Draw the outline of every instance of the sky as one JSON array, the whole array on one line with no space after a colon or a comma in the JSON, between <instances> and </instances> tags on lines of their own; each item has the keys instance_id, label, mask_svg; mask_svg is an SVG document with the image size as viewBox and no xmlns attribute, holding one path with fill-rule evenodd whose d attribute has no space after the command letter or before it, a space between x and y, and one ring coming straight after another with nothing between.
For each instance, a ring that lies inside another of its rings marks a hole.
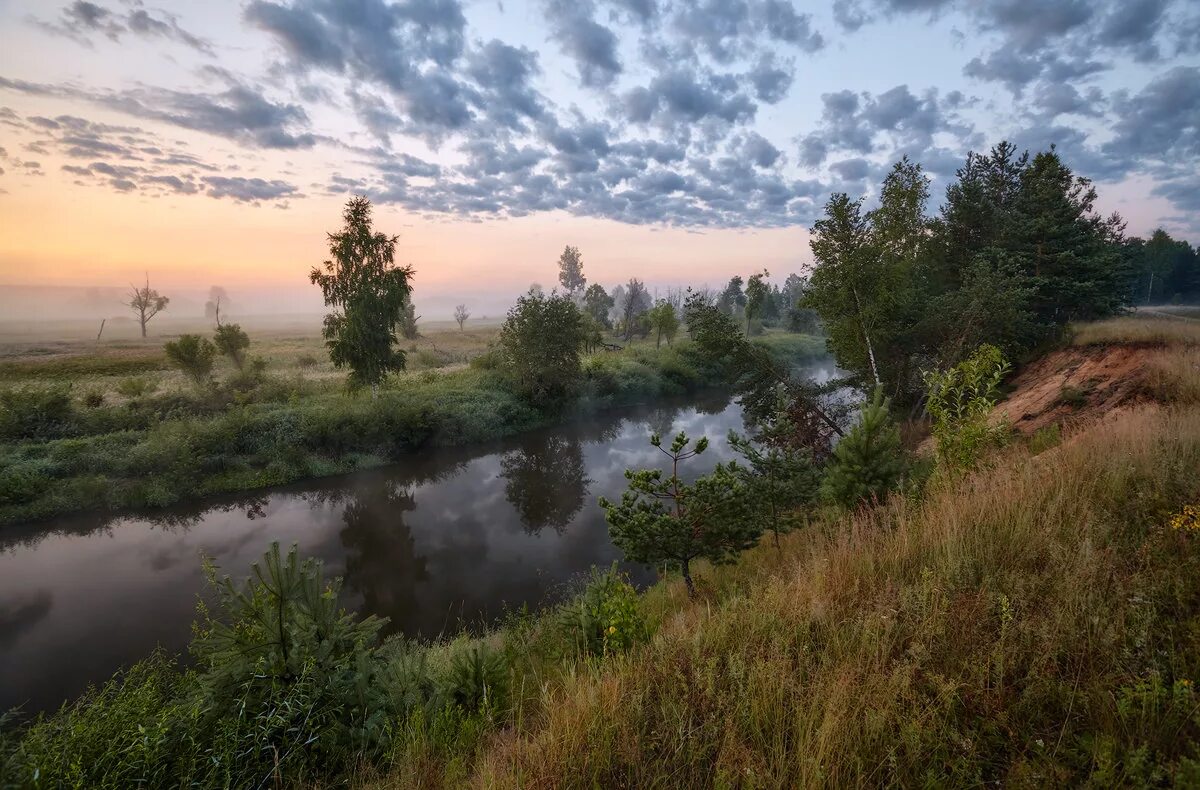
<instances>
[{"instance_id":1,"label":"sky","mask_svg":"<svg viewBox=\"0 0 1200 790\"><path fill-rule=\"evenodd\" d=\"M445 318L459 301L480 312L499 312L531 283L555 284L557 256L567 243L581 247L588 279L610 286L636 275L654 286L722 284L730 275L767 269L777 281L811 263L807 231L832 192L872 196L889 165L905 154L926 167L934 208L964 156L1007 139L1036 152L1054 143L1075 171L1098 183L1100 211L1118 211L1136 236L1160 227L1200 243L1200 3L1193 0L837 0L816 3L769 0L235 0L0 2L0 289L34 286L122 287L147 275L162 292L190 295L196 305L213 284L261 312L316 311L321 303L306 274L327 256L326 232L338 229L342 204L354 193L372 198L377 229L399 235L397 259L416 268L414 298L422 315Z\"/></svg>"}]
</instances>

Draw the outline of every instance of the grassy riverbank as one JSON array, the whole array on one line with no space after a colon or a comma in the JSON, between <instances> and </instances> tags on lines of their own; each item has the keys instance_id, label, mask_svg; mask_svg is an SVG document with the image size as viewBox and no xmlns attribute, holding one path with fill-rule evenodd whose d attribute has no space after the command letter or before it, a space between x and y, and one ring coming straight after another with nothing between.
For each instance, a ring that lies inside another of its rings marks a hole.
<instances>
[{"instance_id":1,"label":"grassy riverbank","mask_svg":"<svg viewBox=\"0 0 1200 790\"><path fill-rule=\"evenodd\" d=\"M284 333L259 338L251 350L269 360L264 376L251 378L227 369L213 386L199 389L168 368L160 346L124 342L89 352L51 347L42 356L28 349L0 363L0 389L7 390L0 413L0 525L40 519L77 510L153 507L216 493L242 491L381 465L422 447L466 444L501 437L584 413L720 386L720 376L699 358L685 339L659 348L645 340L621 350L596 352L585 357L583 386L577 398L553 411L536 409L516 395L488 351L497 331L487 328L471 332L432 332L409 350L412 370L391 379L374 398L368 393L346 393L343 378L320 357L320 338ZM759 340L781 358L797 364L824 356L823 342L810 336L771 333Z\"/></svg>"},{"instance_id":2,"label":"grassy riverbank","mask_svg":"<svg viewBox=\"0 0 1200 790\"><path fill-rule=\"evenodd\" d=\"M789 786L1194 786L1200 779L1200 586L1200 518L1186 508L1200 502L1200 405L1174 396L1189 386L1149 387L1120 407L1064 426L1056 441L1018 439L969 476L935 478L922 492L853 514L824 513L807 528L751 550L732 566L700 571L700 600L689 601L680 582L666 579L636 598L608 593L605 616L628 649L587 651L574 638L589 600L536 615L517 615L489 637L423 646L386 643L377 656L383 667L371 687L394 704L392 718L349 737L305 728L307 717L285 715L284 702L303 713L303 693L260 710L227 699L215 710L200 679L158 656L28 730L7 730L0 757L14 783L38 770L45 785L120 786L150 776L161 785L249 776L257 769L285 784L350 784L377 787ZM470 657L490 647L495 695L472 711L443 704L471 685ZM263 740L318 736L304 752L283 754L285 769L252 749ZM1110 324L1094 330L1087 344L1144 341L1145 326ZM1163 360L1193 356L1196 339L1176 337L1149 350ZM299 729L267 732L279 719ZM246 710L250 721L229 718L233 709ZM1163 364L1157 377L1187 368Z\"/></svg>"}]
</instances>

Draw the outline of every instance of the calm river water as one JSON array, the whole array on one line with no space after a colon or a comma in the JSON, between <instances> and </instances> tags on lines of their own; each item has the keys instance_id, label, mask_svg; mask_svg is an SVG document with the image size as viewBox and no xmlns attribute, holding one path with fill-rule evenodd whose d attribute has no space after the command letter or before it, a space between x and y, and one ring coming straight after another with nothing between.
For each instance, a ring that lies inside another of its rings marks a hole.
<instances>
[{"instance_id":1,"label":"calm river water","mask_svg":"<svg viewBox=\"0 0 1200 790\"><path fill-rule=\"evenodd\" d=\"M733 456L724 438L730 429L744 431L741 408L724 396L710 396L686 402L638 407L478 446L427 451L387 468L134 515L72 517L48 523L0 530L0 711L19 704L28 712L54 707L160 645L172 652L185 652L198 597L206 592L200 557L210 556L224 573L243 578L273 540L298 545L303 555L321 558L328 576L343 576L345 606L389 618L387 632L430 638L491 622L507 608L536 607L561 599L583 573L618 559L596 497L620 497L626 467L659 467L663 457L647 443L650 432L710 437L710 450L690 463L688 475L705 473ZM653 580L652 569L625 566L638 584ZM811 376L827 378L831 368L812 368Z\"/></svg>"}]
</instances>

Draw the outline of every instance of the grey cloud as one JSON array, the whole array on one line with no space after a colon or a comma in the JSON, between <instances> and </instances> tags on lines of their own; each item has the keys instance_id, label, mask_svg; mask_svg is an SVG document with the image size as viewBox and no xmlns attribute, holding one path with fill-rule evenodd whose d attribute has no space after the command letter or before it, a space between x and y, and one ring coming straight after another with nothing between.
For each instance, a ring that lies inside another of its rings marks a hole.
<instances>
[{"instance_id":1,"label":"grey cloud","mask_svg":"<svg viewBox=\"0 0 1200 790\"><path fill-rule=\"evenodd\" d=\"M791 70L778 67L774 59L768 56L764 56L749 74L750 81L754 88L756 98L768 104L774 104L780 101L785 97L793 82L793 74Z\"/></svg>"},{"instance_id":2,"label":"grey cloud","mask_svg":"<svg viewBox=\"0 0 1200 790\"><path fill-rule=\"evenodd\" d=\"M165 11L136 7L126 11L114 11L87 0L76 0L63 9L60 18L54 22L37 22L41 27L50 32L68 37L87 45L91 45L90 35L99 34L119 43L125 35L132 34L145 38L162 38L179 42L205 54L213 54L211 42L187 31L180 26L176 16Z\"/></svg>"},{"instance_id":3,"label":"grey cloud","mask_svg":"<svg viewBox=\"0 0 1200 790\"><path fill-rule=\"evenodd\" d=\"M1182 211L1200 214L1200 175L1192 174L1191 176L1165 182L1158 185L1152 190L1152 194L1166 198L1178 209ZM1197 220L1194 216L1191 220L1193 224L1197 224Z\"/></svg>"},{"instance_id":4,"label":"grey cloud","mask_svg":"<svg viewBox=\"0 0 1200 790\"><path fill-rule=\"evenodd\" d=\"M617 52L618 46L617 37L609 28L597 22L594 17L595 7L586 0L550 0L546 4L546 10L553 34L563 52L574 60L582 85L599 89L611 85L624 69Z\"/></svg>"},{"instance_id":5,"label":"grey cloud","mask_svg":"<svg viewBox=\"0 0 1200 790\"><path fill-rule=\"evenodd\" d=\"M280 180L267 180L256 178L213 176L207 176L201 179L208 188L207 194L212 197L228 197L240 202L255 202L277 200L288 197L298 196L296 186Z\"/></svg>"},{"instance_id":6,"label":"grey cloud","mask_svg":"<svg viewBox=\"0 0 1200 790\"><path fill-rule=\"evenodd\" d=\"M1200 68L1192 66L1177 66L1154 80L1135 95L1118 95L1113 102L1118 121L1112 126L1113 138L1102 147L1106 154L1124 163L1143 158L1167 161L1194 161L1200 154Z\"/></svg>"},{"instance_id":7,"label":"grey cloud","mask_svg":"<svg viewBox=\"0 0 1200 790\"><path fill-rule=\"evenodd\" d=\"M871 169L870 163L866 160L862 158L853 158L835 162L830 165L830 170L836 174L844 181L861 181L867 178Z\"/></svg>"}]
</instances>

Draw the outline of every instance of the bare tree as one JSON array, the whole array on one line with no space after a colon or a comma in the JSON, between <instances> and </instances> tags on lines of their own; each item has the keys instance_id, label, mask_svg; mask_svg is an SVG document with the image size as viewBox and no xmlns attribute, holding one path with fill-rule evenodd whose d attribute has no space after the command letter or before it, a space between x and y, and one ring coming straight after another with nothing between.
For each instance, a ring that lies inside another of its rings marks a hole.
<instances>
[{"instance_id":1,"label":"bare tree","mask_svg":"<svg viewBox=\"0 0 1200 790\"><path fill-rule=\"evenodd\" d=\"M460 304L455 308L454 317L460 327L460 331L462 331L466 320L471 316L464 304Z\"/></svg>"},{"instance_id":2,"label":"bare tree","mask_svg":"<svg viewBox=\"0 0 1200 790\"><path fill-rule=\"evenodd\" d=\"M131 290L128 295L129 301L123 303L132 309L139 322L143 339L147 336L146 325L150 320L167 306L169 298L161 295L155 290L150 288L147 273L145 286L141 288L131 285Z\"/></svg>"}]
</instances>

